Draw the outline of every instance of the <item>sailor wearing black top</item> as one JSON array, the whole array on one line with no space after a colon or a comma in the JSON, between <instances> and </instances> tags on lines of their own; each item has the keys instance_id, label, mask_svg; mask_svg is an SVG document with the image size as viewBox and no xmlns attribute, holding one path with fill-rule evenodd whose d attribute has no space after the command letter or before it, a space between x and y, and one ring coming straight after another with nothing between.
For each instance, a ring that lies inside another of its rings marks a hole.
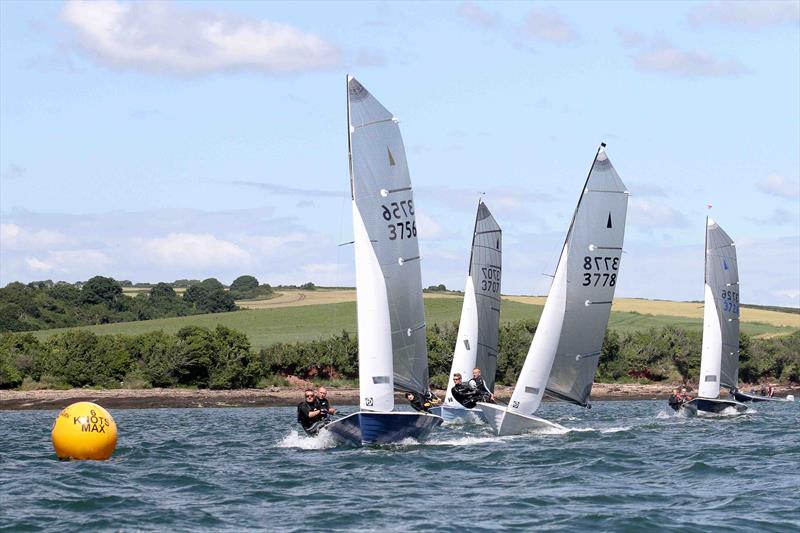
<instances>
[{"instance_id":1,"label":"sailor wearing black top","mask_svg":"<svg viewBox=\"0 0 800 533\"><path fill-rule=\"evenodd\" d=\"M473 370L473 378L469 382L469 386L475 390L481 397L481 401L494 403L494 396L485 383L481 375L481 371L478 367Z\"/></svg>"},{"instance_id":2,"label":"sailor wearing black top","mask_svg":"<svg viewBox=\"0 0 800 533\"><path fill-rule=\"evenodd\" d=\"M452 376L455 384L451 391L450 391L454 399L463 406L468 409L474 408L477 402L481 400L481 396L477 391L462 383L462 378L460 373L457 373Z\"/></svg>"},{"instance_id":3,"label":"sailor wearing black top","mask_svg":"<svg viewBox=\"0 0 800 533\"><path fill-rule=\"evenodd\" d=\"M323 416L327 418L329 414L335 414L337 410L330 406L330 402L327 398L327 391L325 387L319 387L317 391L317 398L316 402L317 406L322 412Z\"/></svg>"},{"instance_id":4,"label":"sailor wearing black top","mask_svg":"<svg viewBox=\"0 0 800 533\"><path fill-rule=\"evenodd\" d=\"M308 435L315 436L320 429L327 423L321 410L317 405L317 399L314 391L309 389L305 391L305 400L298 405L297 414L297 420Z\"/></svg>"}]
</instances>

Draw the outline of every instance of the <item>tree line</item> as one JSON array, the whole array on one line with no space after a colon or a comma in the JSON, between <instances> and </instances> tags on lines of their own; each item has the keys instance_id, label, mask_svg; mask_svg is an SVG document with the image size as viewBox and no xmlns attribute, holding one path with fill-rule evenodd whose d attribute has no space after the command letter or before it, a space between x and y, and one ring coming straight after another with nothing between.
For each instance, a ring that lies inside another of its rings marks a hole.
<instances>
[{"instance_id":1,"label":"tree line","mask_svg":"<svg viewBox=\"0 0 800 533\"><path fill-rule=\"evenodd\" d=\"M173 335L158 331L135 336L99 335L83 330L66 331L41 341L29 333L5 333L0 336L0 388L55 388L93 386L109 388L190 386L217 389L244 388L282 383L287 375L312 380L358 379L357 337L346 332L324 339L305 342L280 343L255 351L245 334L220 325L213 329L194 326L184 327ZM675 326L622 334L613 331L606 333L599 364L597 380L603 382L689 382L697 379L700 363L701 335ZM800 383L800 335L800 330L788 336L757 339L741 334L740 380L751 384L763 380ZM516 382L536 328L534 320L501 324L499 353L497 363L497 384L512 385ZM446 386L457 333L457 323L428 327L427 340L432 384L440 389Z\"/></svg>"},{"instance_id":2,"label":"tree line","mask_svg":"<svg viewBox=\"0 0 800 533\"><path fill-rule=\"evenodd\" d=\"M173 283L156 283L133 297L123 293L123 286L133 286L129 281L120 282L110 277L96 276L87 281L73 284L64 282L40 281L24 284L16 281L0 289L0 332L23 331L90 325L232 311L238 309L234 300L267 297L273 293L269 284L261 285L254 276L245 275L237 278L228 289L214 277L203 280L178 280ZM187 288L181 296L174 289L179 287Z\"/></svg>"}]
</instances>

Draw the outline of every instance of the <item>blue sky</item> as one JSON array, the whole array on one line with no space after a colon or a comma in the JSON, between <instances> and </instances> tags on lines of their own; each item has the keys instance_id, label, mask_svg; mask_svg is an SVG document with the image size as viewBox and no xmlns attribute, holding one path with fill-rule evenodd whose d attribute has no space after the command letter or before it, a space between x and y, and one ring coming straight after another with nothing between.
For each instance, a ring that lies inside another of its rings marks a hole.
<instances>
[{"instance_id":1,"label":"blue sky","mask_svg":"<svg viewBox=\"0 0 800 533\"><path fill-rule=\"evenodd\" d=\"M0 2L0 283L46 279L75 281L98 273L140 282L216 276L226 283L247 272L268 283L353 284L352 248L336 246L352 239L347 168L344 76L351 72L400 119L415 191L425 284L441 283L461 289L466 272L475 205L480 191L504 230L504 293L545 294L577 197L599 142L607 141L609 157L631 192L626 243L617 295L669 299L702 299L704 218L709 212L738 243L743 302L800 306L800 2L495 3L397 3L113 2Z\"/></svg>"}]
</instances>

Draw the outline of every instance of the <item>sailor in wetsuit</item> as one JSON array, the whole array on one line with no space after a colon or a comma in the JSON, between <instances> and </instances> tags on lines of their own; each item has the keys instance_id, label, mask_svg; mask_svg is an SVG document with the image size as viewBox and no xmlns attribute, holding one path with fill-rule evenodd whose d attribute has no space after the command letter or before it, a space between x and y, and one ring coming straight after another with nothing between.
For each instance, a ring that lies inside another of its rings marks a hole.
<instances>
[{"instance_id":1,"label":"sailor in wetsuit","mask_svg":"<svg viewBox=\"0 0 800 533\"><path fill-rule=\"evenodd\" d=\"M668 404L676 411L678 411L680 407L684 402L683 398L678 389L674 388L668 400Z\"/></svg>"},{"instance_id":2,"label":"sailor in wetsuit","mask_svg":"<svg viewBox=\"0 0 800 533\"><path fill-rule=\"evenodd\" d=\"M426 399L424 400L411 392L407 392L405 396L406 398L414 409L419 412L428 412L432 405L430 401Z\"/></svg>"},{"instance_id":3,"label":"sailor in wetsuit","mask_svg":"<svg viewBox=\"0 0 800 533\"><path fill-rule=\"evenodd\" d=\"M300 424L308 435L315 436L319 431L327 422L326 418L323 414L322 410L317 406L317 399L313 389L307 389L305 392L305 399L298 404L297 415L297 419Z\"/></svg>"},{"instance_id":4,"label":"sailor in wetsuit","mask_svg":"<svg viewBox=\"0 0 800 533\"><path fill-rule=\"evenodd\" d=\"M463 406L468 409L474 408L477 402L481 400L482 396L478 391L462 383L462 377L460 373L453 374L454 385L450 392L455 400Z\"/></svg>"},{"instance_id":5,"label":"sailor in wetsuit","mask_svg":"<svg viewBox=\"0 0 800 533\"><path fill-rule=\"evenodd\" d=\"M481 399L479 401L494 403L495 397L489 389L482 377L480 368L473 368L473 378L469 382L469 386L477 391L481 395Z\"/></svg>"},{"instance_id":6,"label":"sailor in wetsuit","mask_svg":"<svg viewBox=\"0 0 800 533\"><path fill-rule=\"evenodd\" d=\"M330 402L327 398L327 391L325 387L321 386L317 390L317 398L316 402L317 406L322 412L324 417L328 419L328 415L335 414L337 410L330 406Z\"/></svg>"}]
</instances>

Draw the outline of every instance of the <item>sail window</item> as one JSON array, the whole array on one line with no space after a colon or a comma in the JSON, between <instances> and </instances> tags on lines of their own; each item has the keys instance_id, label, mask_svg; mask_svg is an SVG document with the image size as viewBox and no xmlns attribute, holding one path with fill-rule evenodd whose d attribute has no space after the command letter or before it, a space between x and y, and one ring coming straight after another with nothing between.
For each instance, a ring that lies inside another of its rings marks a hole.
<instances>
[{"instance_id":1,"label":"sail window","mask_svg":"<svg viewBox=\"0 0 800 533\"><path fill-rule=\"evenodd\" d=\"M717 376L715 375L708 375L706 376L705 377L705 382L716 382L717 380Z\"/></svg>"},{"instance_id":2,"label":"sail window","mask_svg":"<svg viewBox=\"0 0 800 533\"><path fill-rule=\"evenodd\" d=\"M387 384L391 383L390 377L388 376L373 376L372 379L374 384Z\"/></svg>"},{"instance_id":3,"label":"sail window","mask_svg":"<svg viewBox=\"0 0 800 533\"><path fill-rule=\"evenodd\" d=\"M469 341L468 339L464 339L464 345L466 349L467 350L469 351L470 350L470 346Z\"/></svg>"},{"instance_id":4,"label":"sail window","mask_svg":"<svg viewBox=\"0 0 800 533\"><path fill-rule=\"evenodd\" d=\"M526 386L525 388L525 392L531 394L538 395L540 391L540 389L539 388Z\"/></svg>"}]
</instances>

